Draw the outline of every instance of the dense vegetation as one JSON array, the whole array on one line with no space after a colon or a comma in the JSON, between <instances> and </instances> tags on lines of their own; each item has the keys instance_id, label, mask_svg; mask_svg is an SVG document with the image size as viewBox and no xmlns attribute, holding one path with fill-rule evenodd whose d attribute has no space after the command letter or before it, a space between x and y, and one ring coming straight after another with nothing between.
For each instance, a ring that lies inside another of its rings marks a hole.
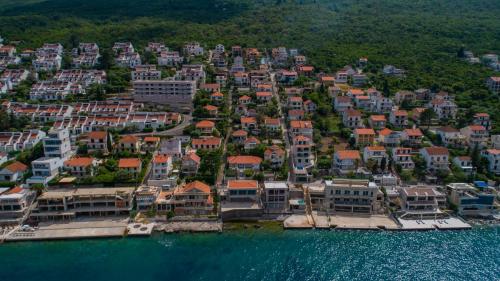
<instances>
[{"instance_id":1,"label":"dense vegetation","mask_svg":"<svg viewBox=\"0 0 500 281\"><path fill-rule=\"evenodd\" d=\"M195 0L107 1L85 0L68 1L62 0L26 1L0 0L0 35L13 40L22 40L21 47L36 47L45 42L61 42L67 46L73 45L75 41L96 41L103 47L109 47L114 41L131 40L137 47L141 47L151 40L160 40L177 49L186 41L197 40L211 47L217 43L229 45L236 44L266 48L282 45L300 48L321 71L329 72L356 61L359 56L368 56L372 71L379 70L385 64L393 64L408 71L406 79L388 79L387 84L391 93L401 89L412 89L423 87L446 90L456 94L459 106L478 111L495 112L499 105L498 98L487 91L484 86L484 79L493 73L481 65L470 65L457 58L457 51L463 46L479 55L488 52L500 52L500 6L497 1L469 0L445 0L441 1L425 0L412 1L392 0L371 1L367 0L265 0L256 1L244 0ZM385 79L377 79L375 85L381 89ZM494 115L498 124L500 115Z\"/></svg>"}]
</instances>

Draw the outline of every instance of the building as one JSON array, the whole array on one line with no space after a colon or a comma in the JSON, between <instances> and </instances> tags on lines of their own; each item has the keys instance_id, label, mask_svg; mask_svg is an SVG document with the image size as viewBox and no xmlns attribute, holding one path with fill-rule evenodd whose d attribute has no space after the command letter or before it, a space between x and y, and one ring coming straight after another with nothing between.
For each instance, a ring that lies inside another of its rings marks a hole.
<instances>
[{"instance_id":1,"label":"building","mask_svg":"<svg viewBox=\"0 0 500 281\"><path fill-rule=\"evenodd\" d=\"M135 67L135 68L131 73L132 82L133 81L144 80L161 80L161 78L162 74L160 70L157 70L156 65L140 65Z\"/></svg>"},{"instance_id":2,"label":"building","mask_svg":"<svg viewBox=\"0 0 500 281\"><path fill-rule=\"evenodd\" d=\"M0 171L0 180L4 182L15 182L20 181L23 177L23 175L27 172L28 168L29 167L24 164L20 162L16 161L10 164L9 164L2 169Z\"/></svg>"},{"instance_id":3,"label":"building","mask_svg":"<svg viewBox=\"0 0 500 281\"><path fill-rule=\"evenodd\" d=\"M387 121L385 115L371 115L369 119L369 124L371 128L376 129L382 129L386 127L386 123Z\"/></svg>"},{"instance_id":4,"label":"building","mask_svg":"<svg viewBox=\"0 0 500 281\"><path fill-rule=\"evenodd\" d=\"M0 191L0 225L18 225L24 221L27 217L29 213L29 209L37 194L33 191L16 186L4 192Z\"/></svg>"},{"instance_id":5,"label":"building","mask_svg":"<svg viewBox=\"0 0 500 281\"><path fill-rule=\"evenodd\" d=\"M188 153L183 157L181 170L183 174L190 176L196 175L198 171L201 161L201 159L196 153L192 152Z\"/></svg>"},{"instance_id":6,"label":"building","mask_svg":"<svg viewBox=\"0 0 500 281\"><path fill-rule=\"evenodd\" d=\"M350 109L352 110L347 110L343 113L342 118L343 116L343 122L344 126L349 128L352 129L358 128L362 128L364 127L362 117L362 115L360 111Z\"/></svg>"},{"instance_id":7,"label":"building","mask_svg":"<svg viewBox=\"0 0 500 281\"><path fill-rule=\"evenodd\" d=\"M429 216L434 216L440 213L439 207L440 203L438 203L446 200L445 195L439 192L435 189L431 187L410 187L408 188L404 188L400 191L400 195L402 202L402 210L406 212L406 214L417 215L417 217Z\"/></svg>"},{"instance_id":8,"label":"building","mask_svg":"<svg viewBox=\"0 0 500 281\"><path fill-rule=\"evenodd\" d=\"M422 131L418 128L414 128L410 129L405 129L401 134L401 139L405 145L412 147L419 147L422 143L424 135L423 135Z\"/></svg>"},{"instance_id":9,"label":"building","mask_svg":"<svg viewBox=\"0 0 500 281\"><path fill-rule=\"evenodd\" d=\"M258 183L256 180L228 180L227 185L228 194L227 198L229 202L255 202L260 203L260 195Z\"/></svg>"},{"instance_id":10,"label":"building","mask_svg":"<svg viewBox=\"0 0 500 281\"><path fill-rule=\"evenodd\" d=\"M392 151L392 158L396 166L400 166L403 170L411 170L415 168L415 165L412 159L412 155L411 154L412 150L411 148L401 147L395 147Z\"/></svg>"},{"instance_id":11,"label":"building","mask_svg":"<svg viewBox=\"0 0 500 281\"><path fill-rule=\"evenodd\" d=\"M33 85L30 91L29 95L31 100L36 100L51 101L62 100L66 99L69 95L84 95L85 91L82 85L69 82L45 81L39 81Z\"/></svg>"},{"instance_id":12,"label":"building","mask_svg":"<svg viewBox=\"0 0 500 281\"><path fill-rule=\"evenodd\" d=\"M456 206L458 214L462 216L470 216L485 217L497 214L495 206L495 195L491 193L482 192L478 190L470 185L465 183L450 183L447 187L449 194L448 199L452 204Z\"/></svg>"},{"instance_id":13,"label":"building","mask_svg":"<svg viewBox=\"0 0 500 281\"><path fill-rule=\"evenodd\" d=\"M236 172L238 177L241 177L245 175L245 171L251 171L255 173L260 171L260 165L262 161L262 158L255 156L230 156L227 160L229 168L230 169Z\"/></svg>"},{"instance_id":14,"label":"building","mask_svg":"<svg viewBox=\"0 0 500 281\"><path fill-rule=\"evenodd\" d=\"M482 156L486 158L488 161L488 171L497 175L499 175L500 173L500 150L498 149L488 149L482 153Z\"/></svg>"},{"instance_id":15,"label":"building","mask_svg":"<svg viewBox=\"0 0 500 281\"><path fill-rule=\"evenodd\" d=\"M458 157L454 157L452 162L453 162L454 165L459 168L467 175L471 175L474 173L475 169L472 164L472 160L470 156L456 156Z\"/></svg>"},{"instance_id":16,"label":"building","mask_svg":"<svg viewBox=\"0 0 500 281\"><path fill-rule=\"evenodd\" d=\"M392 110L390 114L389 120L391 124L392 124L396 127L402 128L408 126L408 112L404 110Z\"/></svg>"},{"instance_id":17,"label":"building","mask_svg":"<svg viewBox=\"0 0 500 281\"><path fill-rule=\"evenodd\" d=\"M64 169L68 171L71 175L79 177L95 176L95 168L97 165L97 160L91 157L76 157L71 159L64 162Z\"/></svg>"},{"instance_id":18,"label":"building","mask_svg":"<svg viewBox=\"0 0 500 281\"><path fill-rule=\"evenodd\" d=\"M346 173L354 171L357 169L360 163L359 162L361 159L359 151L355 150L341 150L343 151L338 151L334 153L333 161L332 165L333 169L337 169L341 173Z\"/></svg>"},{"instance_id":19,"label":"building","mask_svg":"<svg viewBox=\"0 0 500 281\"><path fill-rule=\"evenodd\" d=\"M358 128L354 130L354 135L357 147L361 147L368 146L373 144L375 140L375 132L373 129L369 128Z\"/></svg>"},{"instance_id":20,"label":"building","mask_svg":"<svg viewBox=\"0 0 500 281\"><path fill-rule=\"evenodd\" d=\"M428 147L420 149L420 155L425 159L427 169L432 172L439 170L449 170L449 152L447 148L434 146L435 147Z\"/></svg>"},{"instance_id":21,"label":"building","mask_svg":"<svg viewBox=\"0 0 500 281\"><path fill-rule=\"evenodd\" d=\"M445 126L437 129L436 132L440 138L443 145L447 146L456 147L463 147L465 146L467 141L465 137L460 132L460 131L454 128L449 126Z\"/></svg>"},{"instance_id":22,"label":"building","mask_svg":"<svg viewBox=\"0 0 500 281\"><path fill-rule=\"evenodd\" d=\"M28 130L21 132L0 132L0 152L5 152L7 153L13 151L18 151L26 149L31 149L35 147L46 135L44 131L38 130Z\"/></svg>"},{"instance_id":23,"label":"building","mask_svg":"<svg viewBox=\"0 0 500 281\"><path fill-rule=\"evenodd\" d=\"M213 137L209 137L205 138L202 138L192 139L191 144L192 148L198 150L198 149L203 150L215 150L219 149L222 143L222 142L221 138Z\"/></svg>"},{"instance_id":24,"label":"building","mask_svg":"<svg viewBox=\"0 0 500 281\"><path fill-rule=\"evenodd\" d=\"M201 132L202 134L211 135L213 132L215 128L215 123L211 121L207 120L203 120L197 123L196 122L195 128Z\"/></svg>"},{"instance_id":25,"label":"building","mask_svg":"<svg viewBox=\"0 0 500 281\"><path fill-rule=\"evenodd\" d=\"M203 182L197 181L185 184L175 188L173 192L172 198L168 204L173 212L178 216L207 215L214 213L213 197L211 193L211 187Z\"/></svg>"},{"instance_id":26,"label":"building","mask_svg":"<svg viewBox=\"0 0 500 281\"><path fill-rule=\"evenodd\" d=\"M154 205L158 198L160 194L161 190L161 188L153 186L141 186L136 190L135 195L135 200L138 212L139 211L148 211L153 209Z\"/></svg>"},{"instance_id":27,"label":"building","mask_svg":"<svg viewBox=\"0 0 500 281\"><path fill-rule=\"evenodd\" d=\"M133 135L125 135L120 138L117 148L116 146L117 151L121 152L138 153L140 152L140 146L141 148L140 140L139 138Z\"/></svg>"},{"instance_id":28,"label":"building","mask_svg":"<svg viewBox=\"0 0 500 281\"><path fill-rule=\"evenodd\" d=\"M265 181L264 184L264 205L266 209L271 210L284 210L288 209L289 190L287 182L269 182Z\"/></svg>"},{"instance_id":29,"label":"building","mask_svg":"<svg viewBox=\"0 0 500 281\"><path fill-rule=\"evenodd\" d=\"M158 65L161 66L176 66L180 64L184 61L184 59L180 54L178 51L162 51L157 58Z\"/></svg>"},{"instance_id":30,"label":"building","mask_svg":"<svg viewBox=\"0 0 500 281\"><path fill-rule=\"evenodd\" d=\"M41 184L46 186L51 180L58 176L64 165L64 160L58 157L42 157L31 162L33 176L28 179L27 182L28 185L31 186L35 184Z\"/></svg>"},{"instance_id":31,"label":"building","mask_svg":"<svg viewBox=\"0 0 500 281\"><path fill-rule=\"evenodd\" d=\"M500 93L500 77L489 77L486 82L486 86L487 86L489 90L495 93Z\"/></svg>"},{"instance_id":32,"label":"building","mask_svg":"<svg viewBox=\"0 0 500 281\"><path fill-rule=\"evenodd\" d=\"M89 152L97 152L108 153L110 148L107 143L111 143L110 137L107 131L94 131L87 134L87 147Z\"/></svg>"},{"instance_id":33,"label":"building","mask_svg":"<svg viewBox=\"0 0 500 281\"><path fill-rule=\"evenodd\" d=\"M302 135L298 135L293 138L293 144L291 148L291 152L294 166L299 169L307 169L314 166L315 160L315 156L313 152L313 148L314 144L312 140L308 137Z\"/></svg>"},{"instance_id":34,"label":"building","mask_svg":"<svg viewBox=\"0 0 500 281\"><path fill-rule=\"evenodd\" d=\"M142 80L133 82L134 94L134 100L140 102L159 104L167 106L173 111L184 112L191 112L193 109L193 99L196 92L196 81L159 80L150 80L148 81Z\"/></svg>"},{"instance_id":35,"label":"building","mask_svg":"<svg viewBox=\"0 0 500 281\"><path fill-rule=\"evenodd\" d=\"M273 169L279 168L284 164L285 160L286 152L280 147L276 145L273 145L269 147L264 151L264 160L268 162Z\"/></svg>"},{"instance_id":36,"label":"building","mask_svg":"<svg viewBox=\"0 0 500 281\"><path fill-rule=\"evenodd\" d=\"M80 217L124 216L128 216L133 207L133 197L135 188L129 187L121 187L117 188L109 187L104 188L91 188L69 189L59 189L46 191L38 197L36 204L30 216L31 220L38 221L68 220Z\"/></svg>"},{"instance_id":37,"label":"building","mask_svg":"<svg viewBox=\"0 0 500 281\"><path fill-rule=\"evenodd\" d=\"M488 131L492 129L492 124L491 119L489 114L485 113L476 113L473 118L473 124L476 125L482 126Z\"/></svg>"},{"instance_id":38,"label":"building","mask_svg":"<svg viewBox=\"0 0 500 281\"><path fill-rule=\"evenodd\" d=\"M166 139L161 142L160 145L159 153L172 156L174 161L182 158L183 154L182 147L182 142L181 140L176 138L171 138L173 139Z\"/></svg>"},{"instance_id":39,"label":"building","mask_svg":"<svg viewBox=\"0 0 500 281\"><path fill-rule=\"evenodd\" d=\"M137 158L121 158L123 159L119 159L118 165L119 171L121 171L134 178L138 177L142 169L142 163L141 159Z\"/></svg>"},{"instance_id":40,"label":"building","mask_svg":"<svg viewBox=\"0 0 500 281\"><path fill-rule=\"evenodd\" d=\"M486 129L486 128L481 125L471 125L461 129L460 132L466 139L469 146L473 148L477 146L479 148L481 148L486 147L489 139L489 135L487 130Z\"/></svg>"},{"instance_id":41,"label":"building","mask_svg":"<svg viewBox=\"0 0 500 281\"><path fill-rule=\"evenodd\" d=\"M372 160L376 162L379 167L383 161L386 161L386 167L388 163L388 158L386 153L386 149L382 146L367 146L364 148L363 155L363 159L364 163L368 163L369 160Z\"/></svg>"},{"instance_id":42,"label":"building","mask_svg":"<svg viewBox=\"0 0 500 281\"><path fill-rule=\"evenodd\" d=\"M325 208L330 213L377 214L382 207L383 194L375 183L366 180L335 179L325 181Z\"/></svg>"},{"instance_id":43,"label":"building","mask_svg":"<svg viewBox=\"0 0 500 281\"><path fill-rule=\"evenodd\" d=\"M49 158L57 157L65 160L69 158L73 152L71 149L70 135L68 129L56 129L58 130L51 129L43 140L44 153L45 157L51 157Z\"/></svg>"},{"instance_id":44,"label":"building","mask_svg":"<svg viewBox=\"0 0 500 281\"><path fill-rule=\"evenodd\" d=\"M401 134L400 132L391 130L387 128L385 128L380 131L379 130L378 142L382 144L387 147L393 147L398 146L401 140Z\"/></svg>"},{"instance_id":45,"label":"building","mask_svg":"<svg viewBox=\"0 0 500 281\"><path fill-rule=\"evenodd\" d=\"M308 121L296 120L294 121L290 121L290 131L292 135L293 136L297 136L302 135L311 139L313 138L313 126L311 121Z\"/></svg>"},{"instance_id":46,"label":"building","mask_svg":"<svg viewBox=\"0 0 500 281\"><path fill-rule=\"evenodd\" d=\"M159 180L168 178L171 173L173 168L172 159L169 155L157 154L153 156L152 165L152 179Z\"/></svg>"}]
</instances>

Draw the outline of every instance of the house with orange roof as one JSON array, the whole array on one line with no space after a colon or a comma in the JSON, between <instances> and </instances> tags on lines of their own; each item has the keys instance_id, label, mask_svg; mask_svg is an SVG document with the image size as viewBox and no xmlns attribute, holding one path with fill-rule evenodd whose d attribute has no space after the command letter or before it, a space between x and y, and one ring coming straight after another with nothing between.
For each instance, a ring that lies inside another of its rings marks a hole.
<instances>
[{"instance_id":1,"label":"house with orange roof","mask_svg":"<svg viewBox=\"0 0 500 281\"><path fill-rule=\"evenodd\" d=\"M489 149L482 152L482 156L486 158L488 162L488 171L495 174L496 175L500 175L500 150L498 149Z\"/></svg>"},{"instance_id":2,"label":"house with orange roof","mask_svg":"<svg viewBox=\"0 0 500 281\"><path fill-rule=\"evenodd\" d=\"M79 177L94 176L95 174L95 168L97 165L97 161L95 158L91 157L75 157L71 159L64 162L64 169L68 171L72 175Z\"/></svg>"},{"instance_id":3,"label":"house with orange roof","mask_svg":"<svg viewBox=\"0 0 500 281\"><path fill-rule=\"evenodd\" d=\"M423 148L419 151L421 155L424 159L426 163L426 166L429 171L434 172L438 170L449 170L449 152L447 148L443 147L434 146L432 147L427 147Z\"/></svg>"},{"instance_id":4,"label":"house with orange roof","mask_svg":"<svg viewBox=\"0 0 500 281\"><path fill-rule=\"evenodd\" d=\"M386 121L387 123L386 116L384 115L371 115L369 118L369 125L374 129L382 129L386 127Z\"/></svg>"},{"instance_id":5,"label":"house with orange roof","mask_svg":"<svg viewBox=\"0 0 500 281\"><path fill-rule=\"evenodd\" d=\"M333 98L335 98L339 96L342 96L342 89L340 87L336 86L329 86L328 89L328 95Z\"/></svg>"},{"instance_id":6,"label":"house with orange roof","mask_svg":"<svg viewBox=\"0 0 500 281\"><path fill-rule=\"evenodd\" d=\"M108 131L92 131L87 134L87 145L89 153L96 152L108 153L111 148L109 147L108 143L112 143L111 138L111 136L106 132Z\"/></svg>"},{"instance_id":7,"label":"house with orange roof","mask_svg":"<svg viewBox=\"0 0 500 281\"><path fill-rule=\"evenodd\" d=\"M134 177L138 177L142 169L142 163L141 159L137 158L121 158L123 159L119 159L118 167L120 171L122 171Z\"/></svg>"},{"instance_id":8,"label":"house with orange roof","mask_svg":"<svg viewBox=\"0 0 500 281\"><path fill-rule=\"evenodd\" d=\"M379 130L378 142L384 145L385 146L392 147L396 146L400 143L401 137L401 136L400 132L394 131L387 128L385 128L380 131Z\"/></svg>"},{"instance_id":9,"label":"house with orange roof","mask_svg":"<svg viewBox=\"0 0 500 281\"><path fill-rule=\"evenodd\" d=\"M237 72L233 74L234 78L234 84L238 87L245 87L249 86L250 82L249 75L247 72Z\"/></svg>"},{"instance_id":10,"label":"house with orange roof","mask_svg":"<svg viewBox=\"0 0 500 281\"><path fill-rule=\"evenodd\" d=\"M327 87L334 86L335 82L335 77L333 76L329 76L325 75L321 77L320 82L321 82L323 86Z\"/></svg>"},{"instance_id":11,"label":"house with orange roof","mask_svg":"<svg viewBox=\"0 0 500 281\"><path fill-rule=\"evenodd\" d=\"M251 131L256 129L258 128L257 123L257 119L254 117L241 117L240 120L241 125L243 130Z\"/></svg>"},{"instance_id":12,"label":"house with orange roof","mask_svg":"<svg viewBox=\"0 0 500 281\"><path fill-rule=\"evenodd\" d=\"M172 161L172 157L168 155L162 154L157 154L153 156L152 163L152 179L159 180L165 179L169 177L171 173L173 168Z\"/></svg>"},{"instance_id":13,"label":"house with orange roof","mask_svg":"<svg viewBox=\"0 0 500 281\"><path fill-rule=\"evenodd\" d=\"M280 84L285 85L293 85L294 83L298 78L298 73L295 71L283 70L281 70L277 72L277 79Z\"/></svg>"},{"instance_id":14,"label":"house with orange roof","mask_svg":"<svg viewBox=\"0 0 500 281\"><path fill-rule=\"evenodd\" d=\"M461 134L459 130L450 126L446 126L436 129L436 132L444 146L449 146L457 148L461 148L466 146L467 145L467 141L466 137Z\"/></svg>"},{"instance_id":15,"label":"house with orange roof","mask_svg":"<svg viewBox=\"0 0 500 281\"><path fill-rule=\"evenodd\" d=\"M270 102L272 99L272 92L256 92L256 97L259 102L264 103Z\"/></svg>"},{"instance_id":16,"label":"house with orange roof","mask_svg":"<svg viewBox=\"0 0 500 281\"><path fill-rule=\"evenodd\" d=\"M360 111L356 110L349 109L349 110L344 111L342 116L343 118L343 122L344 126L349 128L352 129L358 128L362 128L364 127L362 117L362 115Z\"/></svg>"},{"instance_id":17,"label":"house with orange roof","mask_svg":"<svg viewBox=\"0 0 500 281\"><path fill-rule=\"evenodd\" d=\"M357 147L362 147L367 145L371 145L374 143L375 139L375 132L373 129L369 128L358 128L354 130L354 135Z\"/></svg>"},{"instance_id":18,"label":"house with orange roof","mask_svg":"<svg viewBox=\"0 0 500 281\"><path fill-rule=\"evenodd\" d=\"M201 158L194 152L190 152L185 155L182 159L182 166L181 170L184 175L191 176L196 175L197 172L201 163Z\"/></svg>"},{"instance_id":19,"label":"house with orange roof","mask_svg":"<svg viewBox=\"0 0 500 281\"><path fill-rule=\"evenodd\" d=\"M273 92L273 85L270 83L260 83L256 86L255 90L257 93L260 92Z\"/></svg>"},{"instance_id":20,"label":"house with orange roof","mask_svg":"<svg viewBox=\"0 0 500 281\"><path fill-rule=\"evenodd\" d=\"M30 210L30 207L34 200L36 196L36 192L29 189L23 188L19 186L16 186L4 192L0 192L0 225L4 226L7 225L18 225L24 221L28 215Z\"/></svg>"},{"instance_id":21,"label":"house with orange roof","mask_svg":"<svg viewBox=\"0 0 500 281\"><path fill-rule=\"evenodd\" d=\"M365 95L364 91L362 89L356 88L352 88L347 91L347 96L351 98L355 98L357 96L361 96Z\"/></svg>"},{"instance_id":22,"label":"house with orange roof","mask_svg":"<svg viewBox=\"0 0 500 281\"><path fill-rule=\"evenodd\" d=\"M20 162L16 161L6 166L1 170L0 171L0 179L1 181L10 182L15 182L21 180L23 176L27 171L28 170L28 166Z\"/></svg>"},{"instance_id":23,"label":"house with orange roof","mask_svg":"<svg viewBox=\"0 0 500 281\"><path fill-rule=\"evenodd\" d=\"M363 151L363 161L366 163L371 159L377 162L380 168L380 166L384 158L386 162L386 166L388 163L388 158L385 147L381 146L366 146Z\"/></svg>"},{"instance_id":24,"label":"house with orange roof","mask_svg":"<svg viewBox=\"0 0 500 281\"><path fill-rule=\"evenodd\" d=\"M396 109L391 111L389 119L390 123L396 127L402 128L408 126L408 112L404 110L400 110Z\"/></svg>"},{"instance_id":25,"label":"house with orange roof","mask_svg":"<svg viewBox=\"0 0 500 281\"><path fill-rule=\"evenodd\" d=\"M251 136L246 139L244 143L244 149L245 151L249 151L256 148L257 146L261 144L260 140L255 137Z\"/></svg>"},{"instance_id":26,"label":"house with orange roof","mask_svg":"<svg viewBox=\"0 0 500 281\"><path fill-rule=\"evenodd\" d=\"M484 126L480 125L471 125L461 129L460 132L466 139L469 146L473 148L477 146L477 147L481 148L486 147L489 139L489 134L487 130Z\"/></svg>"},{"instance_id":27,"label":"house with orange roof","mask_svg":"<svg viewBox=\"0 0 500 281\"><path fill-rule=\"evenodd\" d=\"M289 110L288 113L288 120L292 121L295 120L304 120L305 116L305 111L303 110Z\"/></svg>"},{"instance_id":28,"label":"house with orange roof","mask_svg":"<svg viewBox=\"0 0 500 281\"><path fill-rule=\"evenodd\" d=\"M312 113L316 112L317 108L316 102L315 104L312 100L305 100L303 104L304 108L308 113Z\"/></svg>"},{"instance_id":29,"label":"house with orange roof","mask_svg":"<svg viewBox=\"0 0 500 281\"><path fill-rule=\"evenodd\" d=\"M200 89L210 93L220 92L220 85L217 83L203 83L200 85Z\"/></svg>"},{"instance_id":30,"label":"house with orange roof","mask_svg":"<svg viewBox=\"0 0 500 281\"><path fill-rule=\"evenodd\" d=\"M310 77L314 74L314 67L312 66L307 66L303 65L298 67L298 71L299 75L303 76Z\"/></svg>"},{"instance_id":31,"label":"house with orange roof","mask_svg":"<svg viewBox=\"0 0 500 281\"><path fill-rule=\"evenodd\" d=\"M293 136L295 136L302 135L312 139L313 135L313 126L311 121L308 121L296 120L294 121L290 121L290 131Z\"/></svg>"},{"instance_id":32,"label":"house with orange roof","mask_svg":"<svg viewBox=\"0 0 500 281\"><path fill-rule=\"evenodd\" d=\"M204 215L211 215L214 211L213 198L211 192L211 186L199 181L193 181L195 182L186 183L175 188L172 196L168 203L170 205L169 209L173 211L177 216Z\"/></svg>"},{"instance_id":33,"label":"house with orange roof","mask_svg":"<svg viewBox=\"0 0 500 281\"><path fill-rule=\"evenodd\" d=\"M358 95L354 97L354 101L356 108L366 110L370 110L372 103L371 98L367 95Z\"/></svg>"},{"instance_id":34,"label":"house with orange roof","mask_svg":"<svg viewBox=\"0 0 500 281\"><path fill-rule=\"evenodd\" d=\"M298 135L293 138L292 146L291 151L293 162L294 167L301 170L310 168L314 166L315 160L315 155L313 149L314 144L311 138L303 135Z\"/></svg>"},{"instance_id":35,"label":"house with orange roof","mask_svg":"<svg viewBox=\"0 0 500 281\"><path fill-rule=\"evenodd\" d=\"M255 180L229 180L227 184L227 192L228 190L227 199L230 202L260 202L260 195L258 182Z\"/></svg>"},{"instance_id":36,"label":"house with orange roof","mask_svg":"<svg viewBox=\"0 0 500 281\"><path fill-rule=\"evenodd\" d=\"M136 153L140 152L141 143L139 138L133 135L125 135L120 138L118 145L116 148L118 152L125 152Z\"/></svg>"},{"instance_id":37,"label":"house with orange roof","mask_svg":"<svg viewBox=\"0 0 500 281\"><path fill-rule=\"evenodd\" d=\"M143 138L143 150L149 152L153 152L157 150L159 146L160 141L160 137L148 136Z\"/></svg>"},{"instance_id":38,"label":"house with orange roof","mask_svg":"<svg viewBox=\"0 0 500 281\"><path fill-rule=\"evenodd\" d=\"M455 166L459 168L467 175L472 175L473 171L474 173L474 168L475 168L472 163L472 158L469 156L455 156L452 161Z\"/></svg>"},{"instance_id":39,"label":"house with orange roof","mask_svg":"<svg viewBox=\"0 0 500 281\"><path fill-rule=\"evenodd\" d=\"M276 145L267 148L264 152L264 160L268 162L269 162L270 166L274 169L278 168L282 166L285 160L286 153L285 150L280 147Z\"/></svg>"},{"instance_id":40,"label":"house with orange roof","mask_svg":"<svg viewBox=\"0 0 500 281\"><path fill-rule=\"evenodd\" d=\"M479 125L485 127L485 128L487 131L491 130L492 126L490 116L488 113L484 113L484 112L482 113L476 113L473 118L473 122L471 122L475 125Z\"/></svg>"},{"instance_id":41,"label":"house with orange roof","mask_svg":"<svg viewBox=\"0 0 500 281\"><path fill-rule=\"evenodd\" d=\"M301 97L291 96L293 97L288 97L287 103L287 107L290 109L300 110L303 109L303 102L302 97Z\"/></svg>"},{"instance_id":42,"label":"house with orange roof","mask_svg":"<svg viewBox=\"0 0 500 281\"><path fill-rule=\"evenodd\" d=\"M203 150L210 150L208 151L216 150L220 148L222 142L221 138L215 137L208 137L206 138L195 138L191 140L191 144L192 148L198 150L198 149Z\"/></svg>"},{"instance_id":43,"label":"house with orange roof","mask_svg":"<svg viewBox=\"0 0 500 281\"><path fill-rule=\"evenodd\" d=\"M238 100L239 104L243 105L247 105L251 103L252 99L251 97L247 95L245 95L241 96Z\"/></svg>"},{"instance_id":44,"label":"house with orange roof","mask_svg":"<svg viewBox=\"0 0 500 281\"><path fill-rule=\"evenodd\" d=\"M394 162L395 165L400 167L405 170L410 170L415 168L415 165L412 159L412 150L411 148L401 147L396 147L392 149L392 153L391 157Z\"/></svg>"},{"instance_id":45,"label":"house with orange roof","mask_svg":"<svg viewBox=\"0 0 500 281\"><path fill-rule=\"evenodd\" d=\"M197 123L196 122L195 128L201 131L202 134L212 134L215 128L215 123L211 121L207 120L204 120Z\"/></svg>"},{"instance_id":46,"label":"house with orange roof","mask_svg":"<svg viewBox=\"0 0 500 281\"><path fill-rule=\"evenodd\" d=\"M218 102L222 102L224 98L224 95L220 92L214 92L216 93L212 93L210 96L211 101Z\"/></svg>"},{"instance_id":47,"label":"house with orange roof","mask_svg":"<svg viewBox=\"0 0 500 281\"><path fill-rule=\"evenodd\" d=\"M264 120L264 124L267 131L270 132L276 132L280 131L281 127L280 119L278 118L274 118L266 117Z\"/></svg>"},{"instance_id":48,"label":"house with orange roof","mask_svg":"<svg viewBox=\"0 0 500 281\"><path fill-rule=\"evenodd\" d=\"M247 131L241 130L237 130L233 132L231 136L233 142L239 144L243 144L246 139L247 139L248 133Z\"/></svg>"},{"instance_id":49,"label":"house with orange roof","mask_svg":"<svg viewBox=\"0 0 500 281\"><path fill-rule=\"evenodd\" d=\"M358 167L360 163L361 159L361 157L359 151L355 150L342 150L334 153L333 161L332 165L333 169L337 170L342 174L344 174L355 171Z\"/></svg>"},{"instance_id":50,"label":"house with orange roof","mask_svg":"<svg viewBox=\"0 0 500 281\"><path fill-rule=\"evenodd\" d=\"M217 116L218 114L218 107L211 105L207 105L202 108L205 109L208 113L209 115L213 116Z\"/></svg>"},{"instance_id":51,"label":"house with orange roof","mask_svg":"<svg viewBox=\"0 0 500 281\"><path fill-rule=\"evenodd\" d=\"M246 156L240 155L238 156L230 156L227 160L229 169L230 169L236 172L238 177L244 177L245 175L245 171L250 170L254 172L254 173L260 171L260 165L262 161L262 158L255 156Z\"/></svg>"},{"instance_id":52,"label":"house with orange roof","mask_svg":"<svg viewBox=\"0 0 500 281\"><path fill-rule=\"evenodd\" d=\"M419 147L422 143L424 135L423 135L422 131L418 128L414 128L410 129L406 129L401 132L401 139L404 144L411 147Z\"/></svg>"}]
</instances>

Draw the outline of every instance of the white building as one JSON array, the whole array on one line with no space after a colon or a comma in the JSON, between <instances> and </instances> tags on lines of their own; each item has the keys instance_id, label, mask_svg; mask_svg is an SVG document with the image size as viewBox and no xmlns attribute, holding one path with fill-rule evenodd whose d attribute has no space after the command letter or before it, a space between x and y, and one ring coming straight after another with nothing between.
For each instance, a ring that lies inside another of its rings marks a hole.
<instances>
[{"instance_id":1,"label":"white building","mask_svg":"<svg viewBox=\"0 0 500 281\"><path fill-rule=\"evenodd\" d=\"M287 205L289 196L289 190L287 182L264 182L265 201L264 204L266 209L275 209L280 210L287 209Z\"/></svg>"},{"instance_id":2,"label":"white building","mask_svg":"<svg viewBox=\"0 0 500 281\"><path fill-rule=\"evenodd\" d=\"M325 208L332 213L374 214L379 211L382 205L383 194L375 183L367 180L334 179L333 181L325 181Z\"/></svg>"},{"instance_id":3,"label":"white building","mask_svg":"<svg viewBox=\"0 0 500 281\"><path fill-rule=\"evenodd\" d=\"M191 112L193 107L193 99L196 92L196 82L194 81L157 80L143 81L133 81L134 95L135 101L142 102L168 105L171 110L183 112Z\"/></svg>"},{"instance_id":4,"label":"white building","mask_svg":"<svg viewBox=\"0 0 500 281\"><path fill-rule=\"evenodd\" d=\"M58 129L56 130L52 130L48 132L47 136L43 139L44 153L45 157L51 158L56 157L60 158L64 161L67 160L72 153L69 133L68 129Z\"/></svg>"}]
</instances>

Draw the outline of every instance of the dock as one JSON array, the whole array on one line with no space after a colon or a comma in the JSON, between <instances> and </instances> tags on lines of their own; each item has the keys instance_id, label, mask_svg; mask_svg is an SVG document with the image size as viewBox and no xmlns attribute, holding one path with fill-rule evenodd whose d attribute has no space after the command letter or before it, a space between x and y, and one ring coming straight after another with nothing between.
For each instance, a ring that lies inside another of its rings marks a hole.
<instances>
[{"instance_id":1,"label":"dock","mask_svg":"<svg viewBox=\"0 0 500 281\"><path fill-rule=\"evenodd\" d=\"M407 231L416 230L456 230L471 229L472 227L471 225L465 222L458 218L454 217L448 217L450 218L438 219L417 219L409 220L398 218L398 223L399 221L402 230L409 230Z\"/></svg>"}]
</instances>

